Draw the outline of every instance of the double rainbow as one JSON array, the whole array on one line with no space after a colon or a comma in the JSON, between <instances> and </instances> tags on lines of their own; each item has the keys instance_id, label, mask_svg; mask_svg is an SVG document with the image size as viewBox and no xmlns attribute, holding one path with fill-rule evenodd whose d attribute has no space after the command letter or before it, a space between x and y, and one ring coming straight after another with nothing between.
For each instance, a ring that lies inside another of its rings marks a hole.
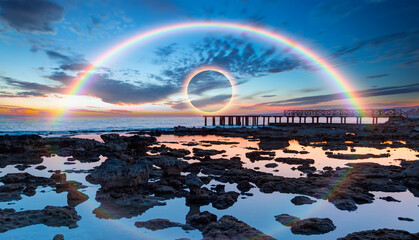
<instances>
[{"instance_id":1,"label":"double rainbow","mask_svg":"<svg viewBox=\"0 0 419 240\"><path fill-rule=\"evenodd\" d=\"M315 65L327 75L330 82L339 90L343 92L348 103L355 109L361 109L360 105L354 92L349 80L345 78L326 61L311 50L276 32L273 32L259 27L227 22L193 22L189 23L183 23L170 25L143 32L128 39L110 49L98 58L75 79L66 95L77 95L88 86L88 83L93 80L92 76L100 66L117 55L136 45L148 40L177 32L199 30L212 30L229 31L243 33L250 33L265 40L269 40L282 46L291 48L294 52L298 54ZM61 109L57 114L58 118L66 113L69 106Z\"/></svg>"}]
</instances>

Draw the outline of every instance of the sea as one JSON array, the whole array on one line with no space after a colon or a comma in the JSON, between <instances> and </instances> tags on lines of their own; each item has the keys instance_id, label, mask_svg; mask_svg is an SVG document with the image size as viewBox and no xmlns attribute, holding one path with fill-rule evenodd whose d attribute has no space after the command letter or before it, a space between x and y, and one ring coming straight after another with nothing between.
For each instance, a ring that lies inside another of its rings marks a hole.
<instances>
[{"instance_id":1,"label":"sea","mask_svg":"<svg viewBox=\"0 0 419 240\"><path fill-rule=\"evenodd\" d=\"M0 118L0 135L10 134L8 135L34 134L43 135L76 133L113 132L124 132L140 130L155 129L171 129L178 126L191 127L204 127L204 118L201 116L152 116L130 117L68 117L57 119L53 119L41 117L5 116ZM362 122L366 124L372 124L372 118L363 118ZM347 123L355 124L357 119L349 117ZM381 118L378 123L383 123L387 121L387 118ZM333 118L333 123L339 123L340 118ZM325 123L327 121L323 118L319 118L321 123ZM208 121L209 127L211 127L212 122ZM309 117L306 121L310 121ZM286 118L283 118L283 123ZM218 125L218 118L216 121Z\"/></svg>"}]
</instances>

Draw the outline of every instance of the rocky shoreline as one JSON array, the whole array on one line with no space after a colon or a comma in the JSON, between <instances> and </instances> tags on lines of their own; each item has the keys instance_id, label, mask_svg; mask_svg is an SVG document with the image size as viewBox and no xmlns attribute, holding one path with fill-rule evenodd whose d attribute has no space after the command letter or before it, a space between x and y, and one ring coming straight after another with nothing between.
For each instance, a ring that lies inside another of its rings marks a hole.
<instances>
[{"instance_id":1,"label":"rocky shoreline","mask_svg":"<svg viewBox=\"0 0 419 240\"><path fill-rule=\"evenodd\" d=\"M371 203L375 200L373 192L399 192L410 191L415 197L419 197L419 160L414 161L400 160L400 166L388 166L375 163L356 163L356 159L384 158L389 155L360 154L333 154L335 150L345 150L360 146L381 149L386 147L397 148L401 147L419 151L419 122L414 120L394 120L375 126L349 125L339 128L331 124L318 127L297 126L253 128L193 128L177 127L168 131L154 130L131 132L132 136L122 136L116 133L101 134L102 141L64 137L51 137L45 138L36 135L0 136L0 167L17 164L24 171L26 167L34 165L41 166L44 157L55 155L69 158L67 162L98 162L101 156L107 158L99 166L87 171L86 181L99 185L95 200L101 204L93 213L99 218L117 219L134 217L142 214L151 208L165 205L166 200L183 197L190 210L185 219L185 224L163 219L156 219L145 222L136 222L135 226L155 230L177 227L187 230L198 229L205 239L274 239L233 216L225 215L220 218L209 212L201 212L200 207L208 205L221 210L232 206L242 197L251 196L250 189L255 188L266 194L276 192L303 195L292 199L294 205L312 204L319 199L327 200L341 211L355 211L359 205ZM87 200L88 196L79 191L85 186L75 181L67 181L65 172L53 171L50 178L34 176L28 173L10 173L0 178L0 202L22 199L20 195L33 196L39 186L48 186L58 192L67 192L68 207L47 207L42 210L16 212L12 209L0 209L0 232L40 223L49 226L67 226L74 229L80 219L74 207ZM179 136L203 136L210 135L248 139L258 143L258 149L249 149L245 156L250 162L269 161L267 168L278 167L275 162L292 166L306 175L296 178L280 176L244 167L244 159L238 156L224 157L225 150L210 149L211 146L230 146L238 143L226 141L207 141L184 143L192 149L172 148L158 141L156 137L168 134ZM292 233L306 235L327 233L336 229L332 219L314 218L302 219L282 213L273 213L271 217L291 228ZM316 169L314 165L316 159L299 158L309 152L286 149L290 140L297 140L302 146L317 146L332 153L327 156L337 161L344 159L355 161L345 167ZM419 234L398 230L381 229L349 234L341 239L419 239ZM299 157L276 157L274 150L282 149ZM225 184L236 184L236 191L225 191ZM37 220L19 220L34 215ZM211 181L219 182L216 186L208 186Z\"/></svg>"}]
</instances>

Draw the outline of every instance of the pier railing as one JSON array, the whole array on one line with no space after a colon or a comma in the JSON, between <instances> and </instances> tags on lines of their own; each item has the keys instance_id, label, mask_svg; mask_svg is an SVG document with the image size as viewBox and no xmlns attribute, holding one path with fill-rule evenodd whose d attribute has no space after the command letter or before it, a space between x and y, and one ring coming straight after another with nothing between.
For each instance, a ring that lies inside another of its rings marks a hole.
<instances>
[{"instance_id":1,"label":"pier railing","mask_svg":"<svg viewBox=\"0 0 419 240\"><path fill-rule=\"evenodd\" d=\"M212 118L212 125L216 126L216 118L219 118L218 125L237 125L241 126L256 125L266 125L264 124L272 125L286 123L311 124L328 123L326 124L336 123L338 124L339 122L333 122L333 118L340 118L340 125L341 124L347 124L347 118L356 118L356 124L361 124L364 117L372 118L372 124L378 124L378 118L393 118L397 117L402 118L408 118L408 114L400 109L336 109L334 110L286 110L282 113L266 115L204 115L205 123L206 127L208 124L208 118ZM321 122L320 119L325 119L325 122ZM285 121L281 120L285 117Z\"/></svg>"}]
</instances>

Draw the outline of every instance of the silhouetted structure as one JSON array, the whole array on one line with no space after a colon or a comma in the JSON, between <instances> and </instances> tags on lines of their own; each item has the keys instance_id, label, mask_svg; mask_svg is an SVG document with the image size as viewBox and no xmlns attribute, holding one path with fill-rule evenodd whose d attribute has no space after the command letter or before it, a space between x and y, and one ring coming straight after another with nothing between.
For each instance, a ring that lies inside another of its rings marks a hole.
<instances>
[{"instance_id":1,"label":"silhouetted structure","mask_svg":"<svg viewBox=\"0 0 419 240\"><path fill-rule=\"evenodd\" d=\"M263 115L204 115L205 126L209 125L207 120L212 118L212 125L215 126L217 117L219 119L218 123L223 126L228 125L248 126L250 125L254 126L261 125L265 126L265 124L271 125L286 124L319 124L324 123L329 124L333 123L340 124L347 124L347 118L356 118L356 124L362 124L362 118L368 117L372 119L372 124L378 124L378 118L408 118L408 114L400 109L367 109L357 110L339 109L337 110L285 110L283 114ZM340 122L333 122L333 118L340 118ZM320 121L320 118L325 119L325 123Z\"/></svg>"}]
</instances>

